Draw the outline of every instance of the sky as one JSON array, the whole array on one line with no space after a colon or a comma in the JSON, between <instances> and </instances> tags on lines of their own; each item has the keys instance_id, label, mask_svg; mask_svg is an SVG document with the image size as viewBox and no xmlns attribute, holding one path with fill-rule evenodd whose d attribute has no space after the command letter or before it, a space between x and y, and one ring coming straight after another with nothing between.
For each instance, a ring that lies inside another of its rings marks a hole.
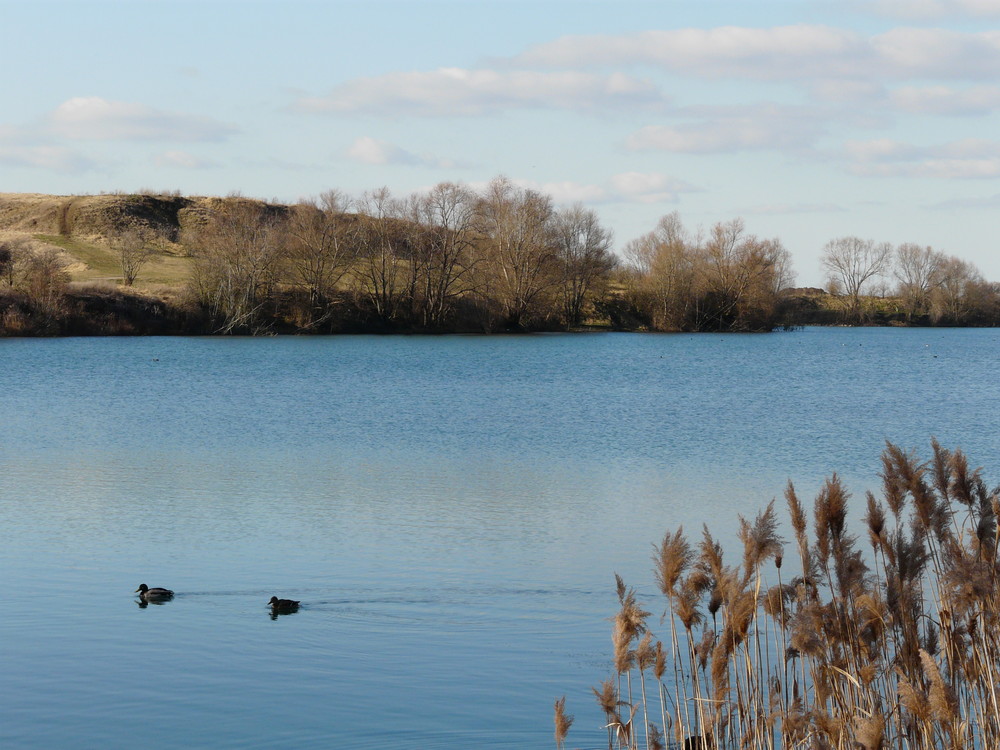
<instances>
[{"instance_id":1,"label":"sky","mask_svg":"<svg viewBox=\"0 0 1000 750\"><path fill-rule=\"evenodd\" d=\"M0 2L0 191L66 194L175 189L186 195L243 195L290 202L336 188L354 196L385 186L402 196L448 180L478 187L499 175L550 195L559 206L581 201L613 231L618 250L675 210L692 232L741 217L749 234L780 239L792 255L799 285L822 285L821 252L825 243L842 236L930 246L975 263L988 280L1000 280L1000 0L694 1L480 0L254 1L100 0Z\"/></svg>"}]
</instances>

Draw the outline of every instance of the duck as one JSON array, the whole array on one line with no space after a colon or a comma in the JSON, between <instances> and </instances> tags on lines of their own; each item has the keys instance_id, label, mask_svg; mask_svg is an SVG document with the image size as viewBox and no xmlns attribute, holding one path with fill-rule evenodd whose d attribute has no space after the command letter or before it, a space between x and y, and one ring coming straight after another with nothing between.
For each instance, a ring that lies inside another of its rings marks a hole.
<instances>
[{"instance_id":1,"label":"duck","mask_svg":"<svg viewBox=\"0 0 1000 750\"><path fill-rule=\"evenodd\" d=\"M163 588L149 588L145 583L141 583L135 593L139 594L140 598L144 601L164 601L173 598L174 592L171 590Z\"/></svg>"},{"instance_id":2,"label":"duck","mask_svg":"<svg viewBox=\"0 0 1000 750\"><path fill-rule=\"evenodd\" d=\"M298 609L300 602L298 601L286 599L280 599L275 596L272 596L268 603L274 612L292 612Z\"/></svg>"}]
</instances>

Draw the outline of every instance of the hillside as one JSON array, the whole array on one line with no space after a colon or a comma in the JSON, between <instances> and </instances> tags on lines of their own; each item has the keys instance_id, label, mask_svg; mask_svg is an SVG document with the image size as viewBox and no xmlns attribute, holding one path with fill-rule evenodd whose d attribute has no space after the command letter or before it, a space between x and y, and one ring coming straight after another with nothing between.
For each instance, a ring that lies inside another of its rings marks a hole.
<instances>
[{"instance_id":1,"label":"hillside","mask_svg":"<svg viewBox=\"0 0 1000 750\"><path fill-rule=\"evenodd\" d=\"M208 207L219 202L218 198L193 198L163 195L124 195L68 196L0 193L0 241L18 240L38 249L48 246L57 249L68 263L71 280L75 282L99 281L118 282L121 277L119 261L108 239L123 230L142 229L157 239L153 258L142 269L137 280L139 288L155 285L179 286L189 278L190 263L180 242L186 228L199 223Z\"/></svg>"}]
</instances>

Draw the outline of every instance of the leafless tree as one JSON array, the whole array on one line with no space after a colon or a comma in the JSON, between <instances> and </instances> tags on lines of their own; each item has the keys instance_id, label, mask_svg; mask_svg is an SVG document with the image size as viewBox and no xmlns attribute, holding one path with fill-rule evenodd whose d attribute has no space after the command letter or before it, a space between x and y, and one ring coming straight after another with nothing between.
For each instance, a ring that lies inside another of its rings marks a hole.
<instances>
[{"instance_id":1,"label":"leafless tree","mask_svg":"<svg viewBox=\"0 0 1000 750\"><path fill-rule=\"evenodd\" d=\"M67 261L61 252L52 247L44 247L40 249L26 249L17 255L14 273L15 287L27 295L35 311L35 317L40 330L56 334L59 329L59 321L66 312L65 299L65 290L70 278Z\"/></svg>"},{"instance_id":2,"label":"leafless tree","mask_svg":"<svg viewBox=\"0 0 1000 750\"><path fill-rule=\"evenodd\" d=\"M744 221L738 218L714 225L702 252L703 261L701 272L704 278L703 287L706 297L699 314L703 318L698 327L720 330L754 330L766 325L773 315L778 293L790 283L790 255L778 239L762 240L746 233Z\"/></svg>"},{"instance_id":3,"label":"leafless tree","mask_svg":"<svg viewBox=\"0 0 1000 750\"><path fill-rule=\"evenodd\" d=\"M475 226L477 197L471 190L458 184L445 182L435 186L426 195L415 197L411 212L413 224L420 229L421 235L415 244L413 264L416 270L415 291L420 301L420 314L423 325L441 325L450 312L453 301L461 295L470 291L473 285L472 276L476 263L475 244Z\"/></svg>"},{"instance_id":4,"label":"leafless tree","mask_svg":"<svg viewBox=\"0 0 1000 750\"><path fill-rule=\"evenodd\" d=\"M945 321L954 324L962 322L973 308L986 285L981 274L975 265L953 256L944 256L940 261L935 273L931 298L931 315L935 322Z\"/></svg>"},{"instance_id":5,"label":"leafless tree","mask_svg":"<svg viewBox=\"0 0 1000 750\"><path fill-rule=\"evenodd\" d=\"M384 187L364 194L359 202L359 211L362 215L356 234L358 259L354 273L363 292L371 303L376 313L385 320L392 320L397 316L400 301L408 281L408 263L402 251L403 228L402 221L406 208L404 202L394 198L388 188Z\"/></svg>"},{"instance_id":6,"label":"leafless tree","mask_svg":"<svg viewBox=\"0 0 1000 750\"><path fill-rule=\"evenodd\" d=\"M558 262L561 268L561 291L564 317L569 326L578 326L582 322L584 303L595 284L605 279L618 262L611 250L612 233L600 225L596 212L584 208L582 204L578 203L555 213L552 230L557 249Z\"/></svg>"},{"instance_id":7,"label":"leafless tree","mask_svg":"<svg viewBox=\"0 0 1000 750\"><path fill-rule=\"evenodd\" d=\"M0 241L0 278L10 287L15 286L16 271L21 260L30 252L27 239L22 238L17 238L10 240Z\"/></svg>"},{"instance_id":8,"label":"leafless tree","mask_svg":"<svg viewBox=\"0 0 1000 750\"><path fill-rule=\"evenodd\" d=\"M550 198L532 190L518 187L505 177L498 177L490 183L478 202L477 223L483 242L488 288L483 290L496 301L506 324L514 328L522 327L531 313L538 311L541 300L558 282L558 268L551 226L553 210Z\"/></svg>"},{"instance_id":9,"label":"leafless tree","mask_svg":"<svg viewBox=\"0 0 1000 750\"><path fill-rule=\"evenodd\" d=\"M851 319L859 322L862 318L862 306L861 295L867 283L886 272L892 255L892 246L888 243L880 243L855 237L842 237L830 241L824 248L821 258L821 262L830 282L842 291L848 297L849 305L848 313Z\"/></svg>"},{"instance_id":10,"label":"leafless tree","mask_svg":"<svg viewBox=\"0 0 1000 750\"><path fill-rule=\"evenodd\" d=\"M928 246L924 247L911 243L905 243L898 246L895 251L895 263L893 267L893 274L898 282L898 294L903 300L904 307L908 318L918 315L926 314L929 310L931 292L936 282L940 267L946 256Z\"/></svg>"},{"instance_id":11,"label":"leafless tree","mask_svg":"<svg viewBox=\"0 0 1000 750\"><path fill-rule=\"evenodd\" d=\"M241 330L259 333L267 326L269 318L264 314L268 305L274 303L274 292L278 279L285 235L285 212L283 208L241 198L228 198L219 202L196 237L197 246L193 262L194 285L204 303L221 322L219 332L230 333Z\"/></svg>"},{"instance_id":12,"label":"leafless tree","mask_svg":"<svg viewBox=\"0 0 1000 750\"><path fill-rule=\"evenodd\" d=\"M154 237L150 231L139 227L128 227L115 232L109 239L111 245L116 254L122 274L124 286L132 286L142 268L156 254L152 244Z\"/></svg>"},{"instance_id":13,"label":"leafless tree","mask_svg":"<svg viewBox=\"0 0 1000 750\"><path fill-rule=\"evenodd\" d=\"M627 244L623 253L634 275L634 295L639 306L648 310L654 326L662 330L680 330L688 324L696 297L696 264L697 242L684 227L679 214L673 212L662 217L653 231Z\"/></svg>"},{"instance_id":14,"label":"leafless tree","mask_svg":"<svg viewBox=\"0 0 1000 750\"><path fill-rule=\"evenodd\" d=\"M350 270L357 256L358 245L354 236L358 227L357 218L348 216L350 201L339 191L332 190L324 193L317 199L301 202L292 208L288 224L288 239L285 256L290 281L305 288L308 294L309 308L307 327L313 327L328 319L332 312L331 299L333 290Z\"/></svg>"}]
</instances>

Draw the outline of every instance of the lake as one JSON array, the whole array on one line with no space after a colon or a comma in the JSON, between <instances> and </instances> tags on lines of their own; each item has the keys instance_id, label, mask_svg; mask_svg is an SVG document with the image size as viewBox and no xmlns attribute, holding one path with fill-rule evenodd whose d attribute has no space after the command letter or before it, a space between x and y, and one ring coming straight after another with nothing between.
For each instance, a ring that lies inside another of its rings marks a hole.
<instances>
[{"instance_id":1,"label":"lake","mask_svg":"<svg viewBox=\"0 0 1000 750\"><path fill-rule=\"evenodd\" d=\"M877 488L880 453L887 439L928 457L932 435L948 448L961 446L993 485L1000 474L1000 330L809 328L767 335L578 334L519 336L231 338L0 339L0 585L5 615L0 621L0 747L22 748L535 748L552 748L552 702L563 694L575 719L567 746L599 749L607 736L590 689L610 674L610 622L617 606L613 575L619 572L657 616L665 609L651 575L651 546L680 524L696 536L705 522L728 543L741 513L751 517L793 480L803 498L811 498L827 475L838 471L860 506L866 488ZM133 591L142 583L176 590L174 601L141 608ZM303 601L298 612L272 618L266 604L271 595Z\"/></svg>"}]
</instances>

